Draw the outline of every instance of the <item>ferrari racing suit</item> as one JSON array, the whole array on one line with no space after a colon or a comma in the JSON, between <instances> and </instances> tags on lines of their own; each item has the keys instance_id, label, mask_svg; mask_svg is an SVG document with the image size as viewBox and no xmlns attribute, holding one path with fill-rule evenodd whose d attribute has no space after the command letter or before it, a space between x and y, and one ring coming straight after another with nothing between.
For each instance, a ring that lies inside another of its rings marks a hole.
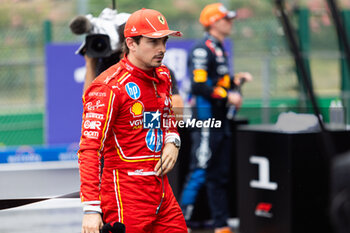
<instances>
[{"instance_id":1,"label":"ferrari racing suit","mask_svg":"<svg viewBox=\"0 0 350 233\"><path fill-rule=\"evenodd\" d=\"M179 137L178 132L171 122L173 118L171 110L171 81L168 69L164 65L147 72L135 67L125 56L120 62L108 69L95 79L83 96L83 112L82 135L78 152L81 183L81 199L84 206L84 211L93 211L102 212L104 223L118 221L126 225L126 233L173 232L187 232L186 225L180 208L174 196L166 175L157 177L154 171L155 166L161 157L162 150L165 144ZM100 157L104 156L104 164L102 176L100 170Z\"/></svg>"}]
</instances>

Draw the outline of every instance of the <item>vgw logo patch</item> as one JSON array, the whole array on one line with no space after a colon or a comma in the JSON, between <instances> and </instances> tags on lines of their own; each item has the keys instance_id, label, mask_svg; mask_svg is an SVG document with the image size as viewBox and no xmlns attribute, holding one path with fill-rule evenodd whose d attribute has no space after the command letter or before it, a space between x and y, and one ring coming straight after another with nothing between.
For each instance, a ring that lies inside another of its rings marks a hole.
<instances>
[{"instance_id":1,"label":"vgw logo patch","mask_svg":"<svg viewBox=\"0 0 350 233\"><path fill-rule=\"evenodd\" d=\"M144 112L144 121L143 127L146 129L160 129L161 127L161 114L158 109L156 112Z\"/></svg>"}]
</instances>

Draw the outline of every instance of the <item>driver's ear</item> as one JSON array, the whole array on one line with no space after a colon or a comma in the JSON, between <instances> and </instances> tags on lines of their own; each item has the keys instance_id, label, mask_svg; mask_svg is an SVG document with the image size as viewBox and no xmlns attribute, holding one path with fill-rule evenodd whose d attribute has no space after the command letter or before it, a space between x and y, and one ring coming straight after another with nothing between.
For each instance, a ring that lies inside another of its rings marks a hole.
<instances>
[{"instance_id":1,"label":"driver's ear","mask_svg":"<svg viewBox=\"0 0 350 233\"><path fill-rule=\"evenodd\" d=\"M137 45L137 43L131 38L129 37L125 39L126 44L130 51L136 50L135 49Z\"/></svg>"}]
</instances>

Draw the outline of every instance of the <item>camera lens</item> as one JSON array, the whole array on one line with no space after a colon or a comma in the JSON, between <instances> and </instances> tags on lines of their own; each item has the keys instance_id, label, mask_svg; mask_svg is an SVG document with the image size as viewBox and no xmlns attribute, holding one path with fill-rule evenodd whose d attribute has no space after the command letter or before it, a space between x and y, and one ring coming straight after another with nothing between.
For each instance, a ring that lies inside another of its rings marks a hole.
<instances>
[{"instance_id":1,"label":"camera lens","mask_svg":"<svg viewBox=\"0 0 350 233\"><path fill-rule=\"evenodd\" d=\"M86 54L91 57L99 58L106 57L110 56L112 50L111 49L109 36L108 35L100 34L91 34L93 35L88 35L86 38Z\"/></svg>"},{"instance_id":2,"label":"camera lens","mask_svg":"<svg viewBox=\"0 0 350 233\"><path fill-rule=\"evenodd\" d=\"M92 49L97 52L103 52L108 47L105 40L101 38L95 38L92 42L92 44L91 49Z\"/></svg>"}]
</instances>

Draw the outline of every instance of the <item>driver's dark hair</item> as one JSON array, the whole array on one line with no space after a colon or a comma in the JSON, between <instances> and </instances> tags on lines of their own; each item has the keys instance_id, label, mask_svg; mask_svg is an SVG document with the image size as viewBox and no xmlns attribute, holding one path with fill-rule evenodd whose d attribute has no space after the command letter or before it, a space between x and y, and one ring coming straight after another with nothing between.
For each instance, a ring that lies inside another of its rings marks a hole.
<instances>
[{"instance_id":1,"label":"driver's dark hair","mask_svg":"<svg viewBox=\"0 0 350 233\"><path fill-rule=\"evenodd\" d=\"M126 40L124 40L123 47L123 53L126 55L130 54L129 53L129 48L127 47ZM141 34L140 36L130 37L132 39L138 44L140 43L140 39L142 38Z\"/></svg>"}]
</instances>

